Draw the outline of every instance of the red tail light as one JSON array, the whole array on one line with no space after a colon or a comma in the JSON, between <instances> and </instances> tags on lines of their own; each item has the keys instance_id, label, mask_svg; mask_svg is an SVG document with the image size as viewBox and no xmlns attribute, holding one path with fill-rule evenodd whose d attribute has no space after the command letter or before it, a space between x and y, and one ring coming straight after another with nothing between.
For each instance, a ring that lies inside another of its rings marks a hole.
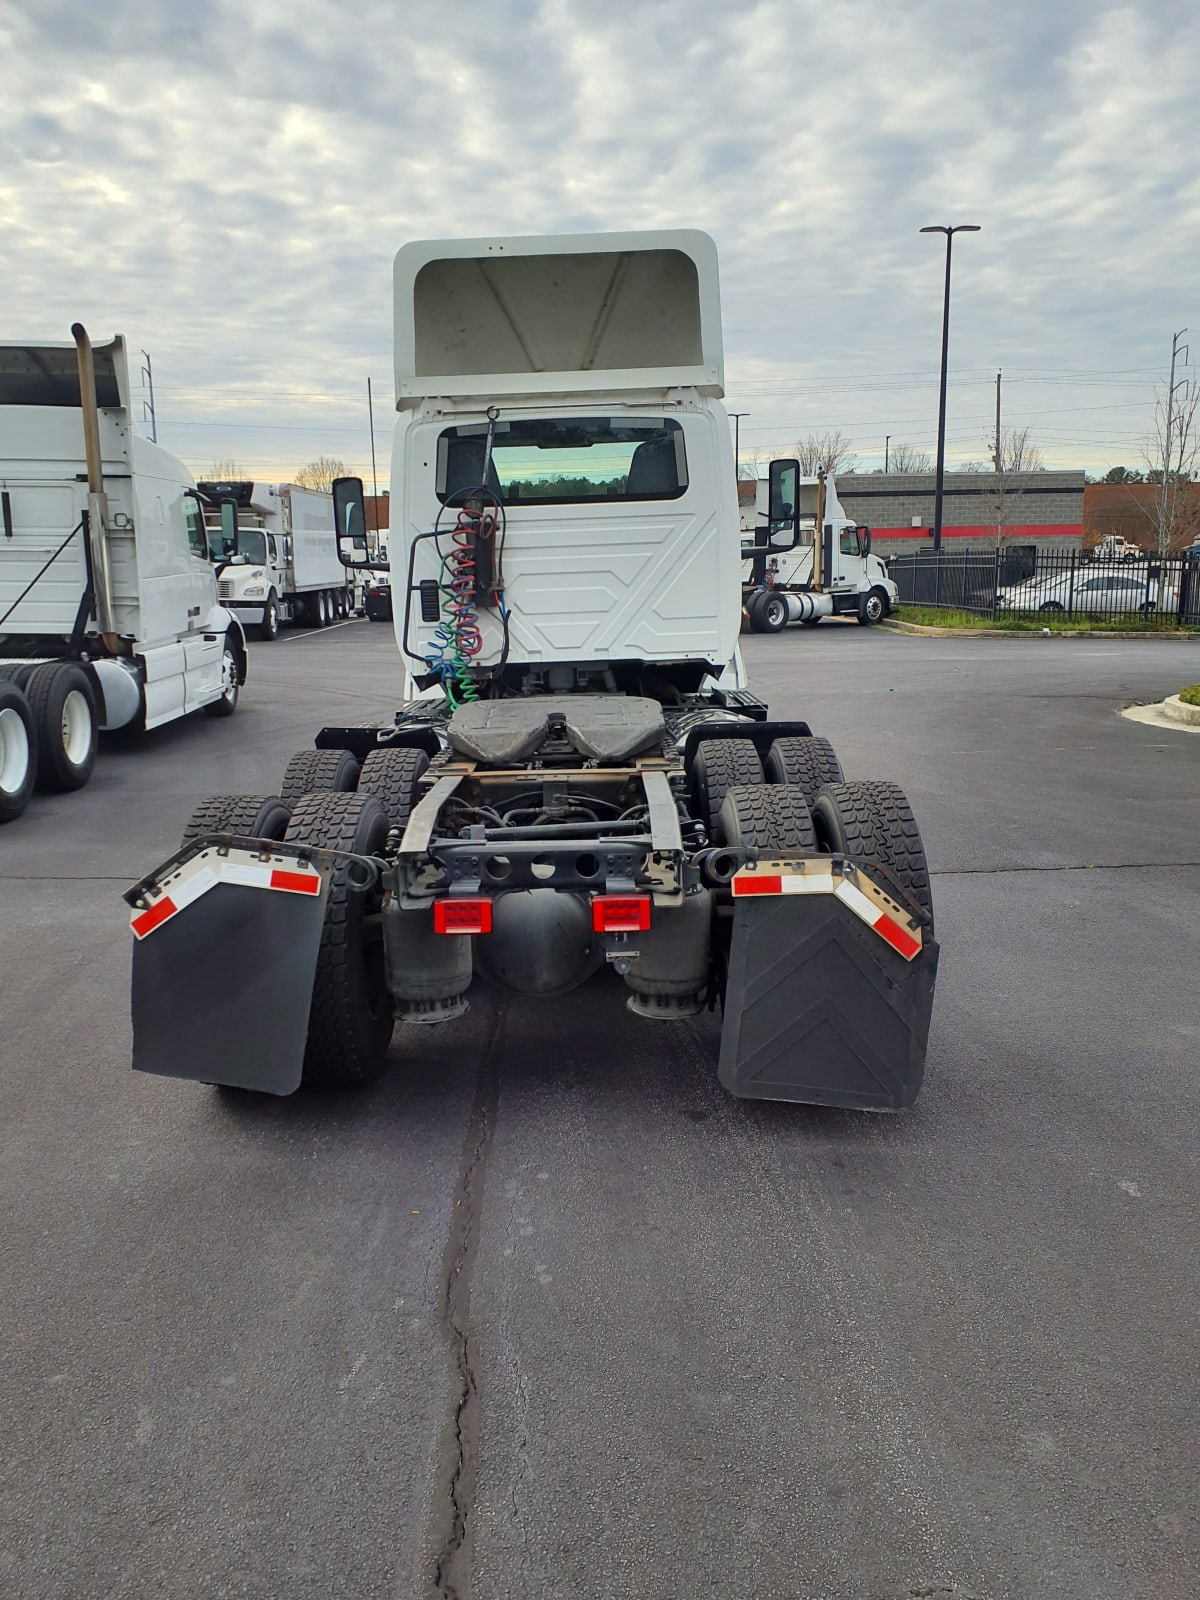
<instances>
[{"instance_id":1,"label":"red tail light","mask_svg":"<svg viewBox=\"0 0 1200 1600\"><path fill-rule=\"evenodd\" d=\"M651 926L651 898L647 895L605 895L593 897L592 904L593 930L600 932L619 933L645 931Z\"/></svg>"},{"instance_id":2,"label":"red tail light","mask_svg":"<svg viewBox=\"0 0 1200 1600\"><path fill-rule=\"evenodd\" d=\"M438 934L470 935L491 933L492 929L492 901L486 898L456 898L438 900L433 903L434 931Z\"/></svg>"}]
</instances>

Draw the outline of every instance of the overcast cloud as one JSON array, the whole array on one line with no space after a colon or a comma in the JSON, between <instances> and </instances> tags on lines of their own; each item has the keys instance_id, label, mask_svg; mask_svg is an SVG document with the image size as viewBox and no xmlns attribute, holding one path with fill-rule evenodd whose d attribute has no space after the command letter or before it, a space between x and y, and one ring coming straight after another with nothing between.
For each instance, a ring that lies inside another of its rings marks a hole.
<instances>
[{"instance_id":1,"label":"overcast cloud","mask_svg":"<svg viewBox=\"0 0 1200 1600\"><path fill-rule=\"evenodd\" d=\"M744 412L742 447L780 454L799 433L834 426L851 435L867 467L881 465L884 435L932 450L935 442L944 245L921 224L975 222L984 230L955 242L948 436L951 461L983 456L1001 366L1006 424L1029 427L1051 466L1134 464L1175 331L1190 323L1200 350L1200 7L1159 0L1135 8L1059 0L973 6L960 0L759 0L607 0L417 0L349 5L326 0L0 0L5 82L0 105L0 337L66 338L78 318L99 338L120 330L154 359L160 439L202 473L215 458L276 478L325 453L369 473L365 383L374 379L380 479L385 480L392 396L390 274L393 251L410 238L695 225L714 234L721 254L729 406Z\"/></svg>"}]
</instances>

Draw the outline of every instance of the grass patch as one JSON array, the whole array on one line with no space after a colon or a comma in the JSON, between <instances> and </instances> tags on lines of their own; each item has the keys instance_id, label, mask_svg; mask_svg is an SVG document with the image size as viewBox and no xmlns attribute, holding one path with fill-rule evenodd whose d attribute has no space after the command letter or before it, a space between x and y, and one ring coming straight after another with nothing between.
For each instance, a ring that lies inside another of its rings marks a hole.
<instances>
[{"instance_id":1,"label":"grass patch","mask_svg":"<svg viewBox=\"0 0 1200 1600\"><path fill-rule=\"evenodd\" d=\"M1137 614L1090 618L1086 616L1067 618L1060 613L1037 613L1017 615L1001 615L994 620L973 613L936 607L901 605L893 614L897 620L923 626L950 628L976 628L1008 632L1025 631L1041 634L1045 630L1058 634L1085 632L1122 632L1175 630L1174 620L1152 618L1148 623Z\"/></svg>"},{"instance_id":2,"label":"grass patch","mask_svg":"<svg viewBox=\"0 0 1200 1600\"><path fill-rule=\"evenodd\" d=\"M1190 705L1200 707L1200 684L1196 684L1181 689L1179 693L1179 699L1183 702Z\"/></svg>"}]
</instances>

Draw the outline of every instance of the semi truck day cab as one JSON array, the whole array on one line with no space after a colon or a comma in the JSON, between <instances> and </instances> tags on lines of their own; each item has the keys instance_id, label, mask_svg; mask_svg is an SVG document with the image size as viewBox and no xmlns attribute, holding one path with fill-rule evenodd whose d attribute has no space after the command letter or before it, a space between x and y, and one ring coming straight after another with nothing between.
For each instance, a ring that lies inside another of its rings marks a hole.
<instances>
[{"instance_id":1,"label":"semi truck day cab","mask_svg":"<svg viewBox=\"0 0 1200 1600\"><path fill-rule=\"evenodd\" d=\"M340 561L334 530L332 497L291 484L203 481L197 486L212 507L208 518L210 551L216 567L220 599L259 640L273 641L284 623L299 621L318 628L349 615L354 607L346 573ZM234 527L220 511L223 506L233 507Z\"/></svg>"},{"instance_id":2,"label":"semi truck day cab","mask_svg":"<svg viewBox=\"0 0 1200 1600\"><path fill-rule=\"evenodd\" d=\"M741 550L733 457L725 407L716 249L707 234L685 231L415 242L400 249L394 267L397 421L392 458L390 560L396 642L405 666L405 693L390 719L366 726L326 726L287 763L275 795L216 795L197 806L176 852L127 891L133 940L132 1003L135 1069L263 1093L366 1082L385 1067L396 1021L453 1028L478 985L529 998L562 995L610 969L646 1028L678 1026L707 1008L722 1008L718 1078L733 1095L892 1110L912 1104L922 1081L938 954L929 879L917 826L903 793L887 780L846 781L832 745L799 719L777 720L747 685L739 652ZM362 482L343 479L333 489L348 564L366 523ZM274 980L263 1004L263 964Z\"/></svg>"},{"instance_id":3,"label":"semi truck day cab","mask_svg":"<svg viewBox=\"0 0 1200 1600\"><path fill-rule=\"evenodd\" d=\"M771 462L768 477L756 486L756 524L754 540L742 543L742 587L745 616L752 632L778 632L796 620L813 626L826 616L855 616L864 626L880 621L898 605L898 590L882 561L871 553L870 529L856 524L841 508L832 473L803 478L797 461L784 459Z\"/></svg>"},{"instance_id":4,"label":"semi truck day cab","mask_svg":"<svg viewBox=\"0 0 1200 1600\"><path fill-rule=\"evenodd\" d=\"M247 671L246 643L239 621L220 605L206 541L204 507L185 464L133 431L125 344L121 336L93 347L83 327L73 327L73 343L0 343L0 822L13 820L25 810L34 788L69 790L81 787L92 774L100 729L152 728L200 709L216 717L232 715Z\"/></svg>"}]
</instances>

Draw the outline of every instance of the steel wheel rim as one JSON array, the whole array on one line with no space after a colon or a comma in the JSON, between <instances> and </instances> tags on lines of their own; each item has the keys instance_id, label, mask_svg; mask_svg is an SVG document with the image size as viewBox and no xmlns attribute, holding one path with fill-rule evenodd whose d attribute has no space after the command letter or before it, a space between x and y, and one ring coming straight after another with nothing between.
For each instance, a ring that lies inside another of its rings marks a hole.
<instances>
[{"instance_id":1,"label":"steel wheel rim","mask_svg":"<svg viewBox=\"0 0 1200 1600\"><path fill-rule=\"evenodd\" d=\"M786 606L784 602L778 599L768 600L765 610L766 618L773 626L786 619Z\"/></svg>"},{"instance_id":2,"label":"steel wheel rim","mask_svg":"<svg viewBox=\"0 0 1200 1600\"><path fill-rule=\"evenodd\" d=\"M10 707L0 710L0 793L15 795L21 791L27 778L30 758L30 745L27 729L18 712Z\"/></svg>"},{"instance_id":3,"label":"steel wheel rim","mask_svg":"<svg viewBox=\"0 0 1200 1600\"><path fill-rule=\"evenodd\" d=\"M90 752L93 732L91 710L86 697L81 690L73 689L65 697L62 710L61 727L62 746L68 761L74 766L82 765Z\"/></svg>"},{"instance_id":4,"label":"steel wheel rim","mask_svg":"<svg viewBox=\"0 0 1200 1600\"><path fill-rule=\"evenodd\" d=\"M235 663L233 652L227 648L224 653L222 663L222 698L231 703L236 699L237 689Z\"/></svg>"}]
</instances>

